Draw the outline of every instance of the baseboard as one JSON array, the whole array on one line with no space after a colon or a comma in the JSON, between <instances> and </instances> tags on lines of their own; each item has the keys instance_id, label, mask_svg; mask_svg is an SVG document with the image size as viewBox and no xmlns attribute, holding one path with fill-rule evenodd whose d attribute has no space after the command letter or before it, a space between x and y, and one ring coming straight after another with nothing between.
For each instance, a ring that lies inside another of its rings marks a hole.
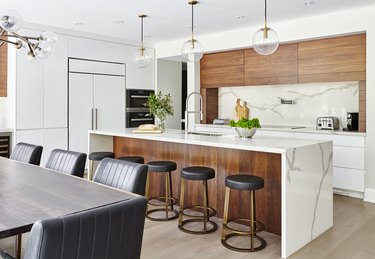
<instances>
[{"instance_id":1,"label":"baseboard","mask_svg":"<svg viewBox=\"0 0 375 259\"><path fill-rule=\"evenodd\" d=\"M364 193L362 192L352 191L343 189L335 188L333 190L334 195L335 194L350 197L364 200Z\"/></svg>"},{"instance_id":2,"label":"baseboard","mask_svg":"<svg viewBox=\"0 0 375 259\"><path fill-rule=\"evenodd\" d=\"M366 202L375 203L375 189L366 188L365 191L364 201Z\"/></svg>"}]
</instances>

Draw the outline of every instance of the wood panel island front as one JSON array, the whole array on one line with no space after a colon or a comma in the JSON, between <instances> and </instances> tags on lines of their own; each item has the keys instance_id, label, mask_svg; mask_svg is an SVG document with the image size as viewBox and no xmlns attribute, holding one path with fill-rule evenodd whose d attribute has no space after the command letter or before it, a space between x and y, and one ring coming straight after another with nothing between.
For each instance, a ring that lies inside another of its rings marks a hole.
<instances>
[{"instance_id":1,"label":"wood panel island front","mask_svg":"<svg viewBox=\"0 0 375 259\"><path fill-rule=\"evenodd\" d=\"M218 216L222 218L225 190L225 177L234 174L252 174L262 177L265 182L264 189L256 192L257 219L264 223L267 231L281 236L281 256L285 258L304 246L328 229L333 226L332 155L332 142L326 141L282 138L255 136L251 139L243 139L233 135L216 136L192 135L185 136L181 130L168 130L161 134L133 134L132 129L112 129L114 130L89 131L89 152L102 151L113 151L117 156L134 155L144 156L146 162L154 160L170 160L176 162L178 166L177 171L172 173L173 189L174 196L178 199L180 188L180 172L183 167L192 166L206 166L214 168L216 172L216 177L208 183L210 205L217 210ZM249 199L248 194L234 191L231 200L230 218L249 217ZM202 200L199 182L189 182L185 202L192 204ZM160 192L164 192L164 182L158 177L151 177L152 196L156 196Z\"/></svg>"}]
</instances>

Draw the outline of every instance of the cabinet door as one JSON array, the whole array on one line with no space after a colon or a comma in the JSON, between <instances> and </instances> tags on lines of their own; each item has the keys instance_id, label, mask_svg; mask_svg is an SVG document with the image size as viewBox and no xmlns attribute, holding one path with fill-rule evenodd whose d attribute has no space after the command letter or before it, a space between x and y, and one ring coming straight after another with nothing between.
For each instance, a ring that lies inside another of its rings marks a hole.
<instances>
[{"instance_id":1,"label":"cabinet door","mask_svg":"<svg viewBox=\"0 0 375 259\"><path fill-rule=\"evenodd\" d=\"M17 130L15 136L15 140L13 143L14 145L20 142L23 142L31 144L43 146L43 129L39 129L37 130Z\"/></svg>"},{"instance_id":2,"label":"cabinet door","mask_svg":"<svg viewBox=\"0 0 375 259\"><path fill-rule=\"evenodd\" d=\"M34 63L27 61L27 48L23 48L17 51L16 58L16 70L17 74L16 78L17 82L16 93L16 129L39 129L43 128L43 61L38 63ZM35 31L24 30L20 32L23 34L38 37L39 32Z\"/></svg>"},{"instance_id":3,"label":"cabinet door","mask_svg":"<svg viewBox=\"0 0 375 259\"><path fill-rule=\"evenodd\" d=\"M52 150L57 149L62 149L66 150L67 148L67 128L58 128L54 129L45 129L44 132L44 140L42 161L41 165L45 165L49 157Z\"/></svg>"},{"instance_id":4,"label":"cabinet door","mask_svg":"<svg viewBox=\"0 0 375 259\"><path fill-rule=\"evenodd\" d=\"M94 75L94 102L95 118L95 122L94 129L102 129L125 128L125 78L116 76L108 76Z\"/></svg>"},{"instance_id":5,"label":"cabinet door","mask_svg":"<svg viewBox=\"0 0 375 259\"><path fill-rule=\"evenodd\" d=\"M44 62L44 128L52 128L67 127L67 37L63 35L59 35L58 41L51 54Z\"/></svg>"},{"instance_id":6,"label":"cabinet door","mask_svg":"<svg viewBox=\"0 0 375 259\"><path fill-rule=\"evenodd\" d=\"M72 150L80 152L87 152L88 146L88 130L93 129L93 75L79 74L69 73L69 150Z\"/></svg>"},{"instance_id":7,"label":"cabinet door","mask_svg":"<svg viewBox=\"0 0 375 259\"><path fill-rule=\"evenodd\" d=\"M6 97L7 95L7 59L8 61L7 54L7 44L3 44L0 48L0 97Z\"/></svg>"},{"instance_id":8,"label":"cabinet door","mask_svg":"<svg viewBox=\"0 0 375 259\"><path fill-rule=\"evenodd\" d=\"M133 54L137 51L138 47L132 46L127 46L126 51L126 89L148 89L152 90L155 88L154 75L154 58L150 65L144 68L140 68L133 64L132 59Z\"/></svg>"}]
</instances>

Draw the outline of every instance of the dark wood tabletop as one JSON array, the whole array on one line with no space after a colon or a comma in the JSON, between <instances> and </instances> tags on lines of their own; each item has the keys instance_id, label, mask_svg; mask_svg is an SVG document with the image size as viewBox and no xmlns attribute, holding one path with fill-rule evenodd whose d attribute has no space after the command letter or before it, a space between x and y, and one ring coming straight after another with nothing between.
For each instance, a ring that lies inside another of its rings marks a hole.
<instances>
[{"instance_id":1,"label":"dark wood tabletop","mask_svg":"<svg viewBox=\"0 0 375 259\"><path fill-rule=\"evenodd\" d=\"M130 199L136 196L136 195L115 189L73 176L68 175L51 170L0 157L0 238L8 237L29 231L34 223L38 220L65 215Z\"/></svg>"}]
</instances>

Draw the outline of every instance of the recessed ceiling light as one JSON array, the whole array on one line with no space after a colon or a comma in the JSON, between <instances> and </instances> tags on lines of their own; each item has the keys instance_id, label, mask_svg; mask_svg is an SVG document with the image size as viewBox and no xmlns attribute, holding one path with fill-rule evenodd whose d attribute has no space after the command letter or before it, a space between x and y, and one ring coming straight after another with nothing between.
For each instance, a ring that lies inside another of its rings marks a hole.
<instances>
[{"instance_id":1,"label":"recessed ceiling light","mask_svg":"<svg viewBox=\"0 0 375 259\"><path fill-rule=\"evenodd\" d=\"M303 5L308 6L313 5L316 3L312 1L305 1L304 3L303 1Z\"/></svg>"},{"instance_id":2,"label":"recessed ceiling light","mask_svg":"<svg viewBox=\"0 0 375 259\"><path fill-rule=\"evenodd\" d=\"M83 26L85 24L81 22L75 22L74 25L79 26Z\"/></svg>"},{"instance_id":3,"label":"recessed ceiling light","mask_svg":"<svg viewBox=\"0 0 375 259\"><path fill-rule=\"evenodd\" d=\"M144 35L144 38L150 38L152 36L150 35Z\"/></svg>"},{"instance_id":4,"label":"recessed ceiling light","mask_svg":"<svg viewBox=\"0 0 375 259\"><path fill-rule=\"evenodd\" d=\"M110 20L111 23L116 24L123 24L126 22L123 20L118 19L117 19Z\"/></svg>"},{"instance_id":5,"label":"recessed ceiling light","mask_svg":"<svg viewBox=\"0 0 375 259\"><path fill-rule=\"evenodd\" d=\"M240 19L245 19L247 17L245 16L238 16L235 18Z\"/></svg>"}]
</instances>

